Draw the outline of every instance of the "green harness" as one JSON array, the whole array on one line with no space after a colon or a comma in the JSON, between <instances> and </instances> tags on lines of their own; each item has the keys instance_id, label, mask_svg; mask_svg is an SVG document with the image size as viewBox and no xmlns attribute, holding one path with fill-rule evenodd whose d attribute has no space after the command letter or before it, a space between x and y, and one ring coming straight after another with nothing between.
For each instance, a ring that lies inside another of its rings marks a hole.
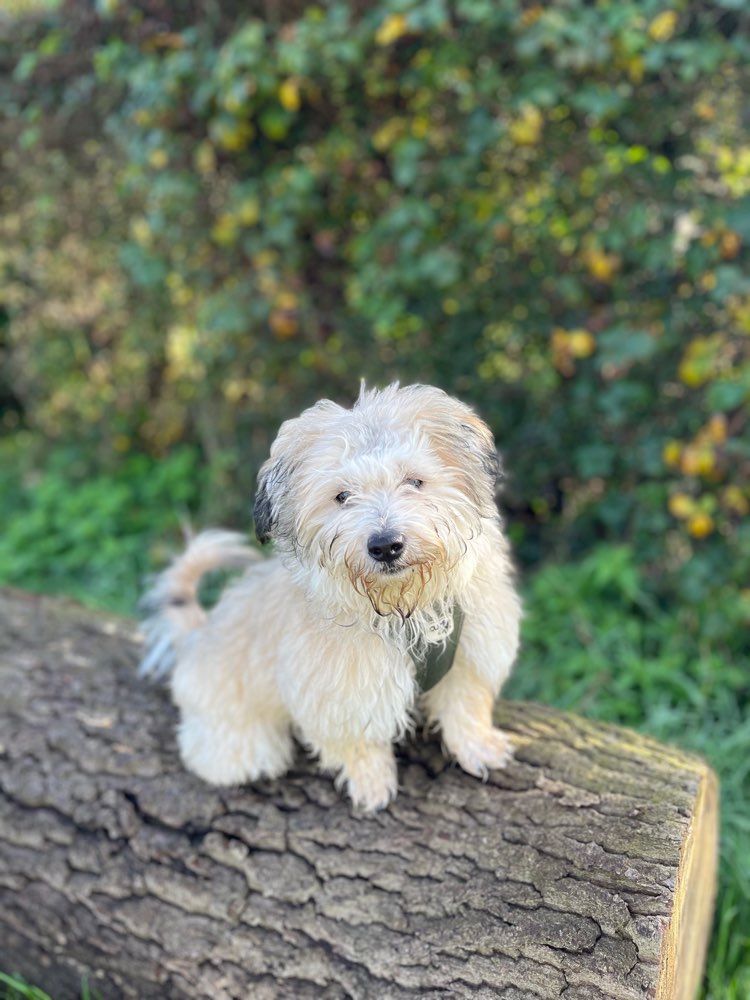
<instances>
[{"instance_id":1,"label":"green harness","mask_svg":"<svg viewBox=\"0 0 750 1000\"><path fill-rule=\"evenodd\" d=\"M422 692L427 692L437 684L452 667L460 638L464 619L464 612L458 604L454 604L453 611L453 628L444 646L440 644L429 646L423 656L411 655L416 667L416 675L418 683Z\"/></svg>"}]
</instances>

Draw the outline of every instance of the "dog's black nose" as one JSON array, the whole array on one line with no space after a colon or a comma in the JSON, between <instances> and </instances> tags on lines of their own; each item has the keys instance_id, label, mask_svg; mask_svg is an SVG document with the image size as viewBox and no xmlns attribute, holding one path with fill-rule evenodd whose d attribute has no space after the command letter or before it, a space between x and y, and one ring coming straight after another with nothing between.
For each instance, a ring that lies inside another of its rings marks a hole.
<instances>
[{"instance_id":1,"label":"dog's black nose","mask_svg":"<svg viewBox=\"0 0 750 1000\"><path fill-rule=\"evenodd\" d=\"M370 555L374 560L388 564L395 562L401 555L404 549L405 544L404 535L391 532L372 535L368 540L368 551Z\"/></svg>"}]
</instances>

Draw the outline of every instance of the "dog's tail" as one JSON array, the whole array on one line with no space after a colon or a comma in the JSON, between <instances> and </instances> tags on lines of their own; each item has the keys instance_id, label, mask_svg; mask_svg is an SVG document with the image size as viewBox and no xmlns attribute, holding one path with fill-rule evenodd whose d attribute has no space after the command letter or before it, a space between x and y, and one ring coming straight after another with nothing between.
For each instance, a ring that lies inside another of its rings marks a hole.
<instances>
[{"instance_id":1,"label":"dog's tail","mask_svg":"<svg viewBox=\"0 0 750 1000\"><path fill-rule=\"evenodd\" d=\"M246 544L241 534L222 530L207 530L190 539L186 550L163 572L157 577L141 603L146 616L141 627L145 637L145 652L139 667L140 675L158 678L167 676L175 663L175 646L179 639L200 626L206 620L206 613L198 599L198 588L201 577L212 570L227 568L242 568L261 556Z\"/></svg>"}]
</instances>

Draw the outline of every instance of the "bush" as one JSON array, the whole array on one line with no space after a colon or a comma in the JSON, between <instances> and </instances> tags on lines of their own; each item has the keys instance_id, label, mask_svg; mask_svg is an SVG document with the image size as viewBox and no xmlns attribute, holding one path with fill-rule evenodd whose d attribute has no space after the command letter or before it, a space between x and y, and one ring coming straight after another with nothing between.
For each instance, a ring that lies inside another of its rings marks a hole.
<instances>
[{"instance_id":1,"label":"bush","mask_svg":"<svg viewBox=\"0 0 750 1000\"><path fill-rule=\"evenodd\" d=\"M109 2L98 18L74 3L36 28L36 47L15 62L15 98L23 151L4 154L5 176L23 180L20 204L3 222L7 355L26 423L52 441L87 434L100 466L135 447L161 457L185 439L198 444L209 467L203 508L211 518L243 518L256 471L279 420L323 393L351 400L358 377L433 381L477 404L497 432L510 472L506 494L516 545L528 565L550 554L576 558L602 539L629 540L660 590L692 601L745 584L750 566L747 401L750 390L750 284L746 264L750 222L750 157L740 135L747 76L745 16L726 1L666 9L653 0L592 6L580 0L545 6L481 0L395 0L371 5L292 6L284 24L199 4L200 17ZM52 93L77 50L87 45L91 60L64 77L67 112L81 130L82 93L109 140L75 145L66 162L43 145L61 131Z\"/></svg>"}]
</instances>

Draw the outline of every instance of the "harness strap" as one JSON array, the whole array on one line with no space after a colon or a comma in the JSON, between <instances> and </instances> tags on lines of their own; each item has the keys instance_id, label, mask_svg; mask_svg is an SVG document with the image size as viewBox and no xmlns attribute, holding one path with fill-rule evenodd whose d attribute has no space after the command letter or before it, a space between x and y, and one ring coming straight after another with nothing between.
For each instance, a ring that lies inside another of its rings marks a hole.
<instances>
[{"instance_id":1,"label":"harness strap","mask_svg":"<svg viewBox=\"0 0 750 1000\"><path fill-rule=\"evenodd\" d=\"M447 673L452 667L460 638L464 619L464 612L456 602L453 607L453 628L445 644L435 644L427 647L426 652L421 656L411 655L416 667L416 675L419 686L423 693L428 691L436 685Z\"/></svg>"}]
</instances>

